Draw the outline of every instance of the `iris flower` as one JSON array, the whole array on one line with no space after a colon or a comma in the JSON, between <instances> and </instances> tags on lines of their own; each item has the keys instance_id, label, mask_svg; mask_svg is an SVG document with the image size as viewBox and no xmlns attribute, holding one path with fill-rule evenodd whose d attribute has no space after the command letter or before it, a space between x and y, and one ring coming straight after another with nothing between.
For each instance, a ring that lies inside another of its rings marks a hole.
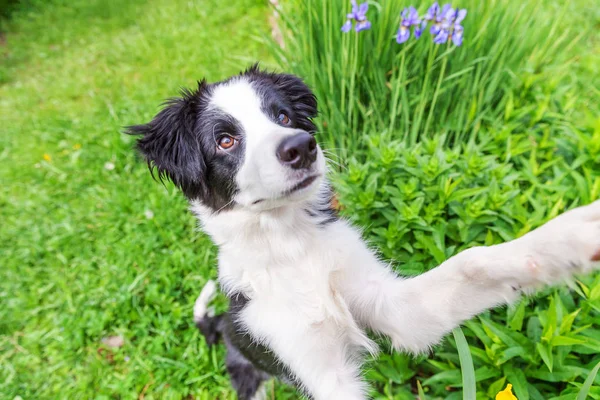
<instances>
[{"instance_id":1,"label":"iris flower","mask_svg":"<svg viewBox=\"0 0 600 400\"><path fill-rule=\"evenodd\" d=\"M450 4L446 4L440 8L437 2L432 5L428 11L428 17L431 11L431 19L434 23L430 29L430 33L435 36L439 34L443 27L444 18L448 12L452 9Z\"/></svg>"},{"instance_id":2,"label":"iris flower","mask_svg":"<svg viewBox=\"0 0 600 400\"><path fill-rule=\"evenodd\" d=\"M414 31L415 37L415 38L419 39L426 27L427 23L427 21L423 20L420 25L416 26Z\"/></svg>"},{"instance_id":3,"label":"iris flower","mask_svg":"<svg viewBox=\"0 0 600 400\"><path fill-rule=\"evenodd\" d=\"M452 40L456 46L462 46L464 28L461 24L467 13L466 9L454 9L448 4L444 5L440 11L438 4L435 3L428 11L426 17L435 21L435 22L430 31L433 36L434 34L434 43L439 44L445 43L449 40Z\"/></svg>"},{"instance_id":4,"label":"iris flower","mask_svg":"<svg viewBox=\"0 0 600 400\"><path fill-rule=\"evenodd\" d=\"M453 41L456 46L462 46L464 28L461 24L465 17L466 17L467 11L466 9L460 9L462 10L455 9L452 14L448 16L448 21L450 21L451 29L449 29L450 37Z\"/></svg>"},{"instance_id":5,"label":"iris flower","mask_svg":"<svg viewBox=\"0 0 600 400\"><path fill-rule=\"evenodd\" d=\"M366 1L359 5L357 5L356 0L351 0L352 6L352 12L347 15L347 20L344 24L341 29L345 33L350 31L352 27L352 21L355 20L355 31L358 32L370 29L371 25L371 22L367 20L366 14L368 10L368 4Z\"/></svg>"},{"instance_id":6,"label":"iris flower","mask_svg":"<svg viewBox=\"0 0 600 400\"><path fill-rule=\"evenodd\" d=\"M414 25L420 25L421 21L419 18L417 10L412 6L403 10L401 14L401 22L396 38L397 43L404 43L409 39L410 35L410 27ZM417 35L417 30L415 30L415 35L417 38L422 34L421 30Z\"/></svg>"},{"instance_id":7,"label":"iris flower","mask_svg":"<svg viewBox=\"0 0 600 400\"><path fill-rule=\"evenodd\" d=\"M435 1L421 19L415 7L411 6L402 11L400 25L396 35L396 41L400 44L408 41L411 34L411 27L414 27L414 35L416 39L420 38L425 30L430 21L432 24L430 30L434 43L439 44L446 43L451 40L457 46L461 46L463 42L464 28L461 24L467 13L466 9L454 9L449 3L441 6ZM366 1L358 5L356 0L351 0L352 8L351 12L346 15L347 19L341 28L341 32L349 32L353 26L356 32L371 29L371 22L367 20L368 3Z\"/></svg>"}]
</instances>

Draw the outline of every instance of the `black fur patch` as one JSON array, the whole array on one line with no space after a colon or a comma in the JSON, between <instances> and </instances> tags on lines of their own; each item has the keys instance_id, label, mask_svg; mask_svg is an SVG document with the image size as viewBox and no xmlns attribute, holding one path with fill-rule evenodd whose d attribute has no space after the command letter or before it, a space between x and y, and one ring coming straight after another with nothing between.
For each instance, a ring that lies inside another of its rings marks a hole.
<instances>
[{"instance_id":1,"label":"black fur patch","mask_svg":"<svg viewBox=\"0 0 600 400\"><path fill-rule=\"evenodd\" d=\"M310 207L306 209L306 213L311 217L315 218L320 226L324 226L339 220L338 212L333 208L334 193L330 186L321 186L321 192L319 198L321 201L310 205Z\"/></svg>"},{"instance_id":2,"label":"black fur patch","mask_svg":"<svg viewBox=\"0 0 600 400\"><path fill-rule=\"evenodd\" d=\"M226 154L217 150L216 139L223 132L241 137L243 133L237 121L227 114L207 110L208 101L214 86L201 81L195 91L183 90L180 98L168 100L164 107L150 123L128 127L126 133L144 135L138 140L137 148L147 161L151 172L156 170L159 180L168 179L175 183L189 199L199 199L206 205L215 210L221 210L231 204L231 200L236 193L235 176L243 161L244 151L243 141L233 150Z\"/></svg>"},{"instance_id":3,"label":"black fur patch","mask_svg":"<svg viewBox=\"0 0 600 400\"><path fill-rule=\"evenodd\" d=\"M225 325L225 334L234 346L239 349L241 353L257 367L271 375L289 379L291 376L288 369L280 362L276 356L270 349L256 341L239 322L237 316L247 304L248 298L241 294L236 294L230 298L229 309L226 317L227 321Z\"/></svg>"},{"instance_id":4,"label":"black fur patch","mask_svg":"<svg viewBox=\"0 0 600 400\"><path fill-rule=\"evenodd\" d=\"M206 342L209 347L215 344L217 344L224 330L224 313L213 317L206 316L196 322L196 326L204 336Z\"/></svg>"},{"instance_id":5,"label":"black fur patch","mask_svg":"<svg viewBox=\"0 0 600 400\"><path fill-rule=\"evenodd\" d=\"M198 83L198 87L196 91L181 90L181 98L175 98L165 101L163 109L154 117L152 121L146 124L127 127L126 133L134 135L144 135L137 143L137 148L145 158L152 174L156 169L158 180L169 179L183 191L186 196L194 198L204 195L207 191L206 178L206 157L202 151L200 138L197 133L197 123L198 117L206 106L206 100L207 84L203 81Z\"/></svg>"},{"instance_id":6,"label":"black fur patch","mask_svg":"<svg viewBox=\"0 0 600 400\"><path fill-rule=\"evenodd\" d=\"M227 313L211 317L205 317L196 323L196 325L204 336L206 341L209 346L215 345L222 336L227 350L225 364L230 377L233 388L236 390L239 400L248 400L252 399L260 387L261 383L269 378L269 374L259 369L249 360L243 355L232 339L231 335L226 325L232 323Z\"/></svg>"},{"instance_id":7,"label":"black fur patch","mask_svg":"<svg viewBox=\"0 0 600 400\"><path fill-rule=\"evenodd\" d=\"M226 366L232 381L232 385L238 393L239 399L250 399L256 392L262 382L272 376L276 376L289 383L293 383L294 379L288 368L280 362L272 351L252 338L238 321L238 315L246 305L249 299L239 293L230 297L229 312L212 317L206 317L199 321L197 325L209 345L215 344L221 336L227 348Z\"/></svg>"},{"instance_id":8,"label":"black fur patch","mask_svg":"<svg viewBox=\"0 0 600 400\"><path fill-rule=\"evenodd\" d=\"M285 112L290 118L292 123L291 127L304 130L312 134L316 133L316 127L312 121L313 118L317 116L318 111L316 98L312 92L302 80L294 75L273 73L262 71L256 63L241 74L241 75L249 80L262 99L262 110L276 122L280 111Z\"/></svg>"},{"instance_id":9,"label":"black fur patch","mask_svg":"<svg viewBox=\"0 0 600 400\"><path fill-rule=\"evenodd\" d=\"M260 387L261 383L269 378L268 374L258 369L247 359L243 355L235 346L230 343L226 335L224 339L227 348L226 367L230 377L233 388L237 391L238 400L251 400L256 394Z\"/></svg>"}]
</instances>

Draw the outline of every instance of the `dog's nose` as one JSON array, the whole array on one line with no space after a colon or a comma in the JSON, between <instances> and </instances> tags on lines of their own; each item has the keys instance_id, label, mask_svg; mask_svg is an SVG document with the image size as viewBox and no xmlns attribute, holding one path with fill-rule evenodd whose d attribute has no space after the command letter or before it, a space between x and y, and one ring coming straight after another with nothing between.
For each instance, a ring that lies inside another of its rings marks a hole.
<instances>
[{"instance_id":1,"label":"dog's nose","mask_svg":"<svg viewBox=\"0 0 600 400\"><path fill-rule=\"evenodd\" d=\"M294 169L308 168L317 159L317 144L315 138L306 132L302 132L289 137L288 137L281 142L277 149L277 156L282 163L289 166Z\"/></svg>"}]
</instances>

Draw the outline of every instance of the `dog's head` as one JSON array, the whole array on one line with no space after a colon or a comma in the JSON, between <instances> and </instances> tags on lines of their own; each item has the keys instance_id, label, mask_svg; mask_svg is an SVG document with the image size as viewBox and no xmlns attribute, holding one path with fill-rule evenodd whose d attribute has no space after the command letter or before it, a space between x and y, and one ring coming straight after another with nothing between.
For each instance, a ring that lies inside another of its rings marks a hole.
<instances>
[{"instance_id":1,"label":"dog's head","mask_svg":"<svg viewBox=\"0 0 600 400\"><path fill-rule=\"evenodd\" d=\"M314 138L315 126L311 119L317 115L317 102L312 92L298 77L261 71L256 65L239 75L211 85L202 80L195 91L183 91L181 97L167 101L164 108L147 124L129 127L127 133L143 135L139 140L137 146L152 170L157 172L159 179L167 178L173 181L189 199L199 201L216 212L233 207L242 207L253 210L265 210L308 199L314 194L325 172L324 157Z\"/></svg>"}]
</instances>

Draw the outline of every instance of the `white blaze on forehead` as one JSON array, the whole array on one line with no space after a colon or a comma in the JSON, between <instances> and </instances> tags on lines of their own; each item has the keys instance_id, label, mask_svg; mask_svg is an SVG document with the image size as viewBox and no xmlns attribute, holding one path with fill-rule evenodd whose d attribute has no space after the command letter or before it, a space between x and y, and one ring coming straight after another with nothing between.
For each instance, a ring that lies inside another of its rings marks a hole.
<instances>
[{"instance_id":1,"label":"white blaze on forehead","mask_svg":"<svg viewBox=\"0 0 600 400\"><path fill-rule=\"evenodd\" d=\"M210 101L210 105L230 115L238 121L246 133L259 133L275 125L261 109L261 97L247 80L240 78L219 86L214 91Z\"/></svg>"},{"instance_id":2,"label":"white blaze on forehead","mask_svg":"<svg viewBox=\"0 0 600 400\"><path fill-rule=\"evenodd\" d=\"M295 134L295 129L282 126L274 122L271 117L262 110L261 105L269 108L270 104L263 104L264 98L245 77L240 77L215 87L209 102L209 109L215 110L228 115L236 120L242 130L241 139L244 144L244 152L243 161L236 175L235 180L239 190L235 197L236 203L249 206L258 200L273 198L280 195L291 186L289 179L289 168L284 167L277 156L277 147L286 136Z\"/></svg>"}]
</instances>

